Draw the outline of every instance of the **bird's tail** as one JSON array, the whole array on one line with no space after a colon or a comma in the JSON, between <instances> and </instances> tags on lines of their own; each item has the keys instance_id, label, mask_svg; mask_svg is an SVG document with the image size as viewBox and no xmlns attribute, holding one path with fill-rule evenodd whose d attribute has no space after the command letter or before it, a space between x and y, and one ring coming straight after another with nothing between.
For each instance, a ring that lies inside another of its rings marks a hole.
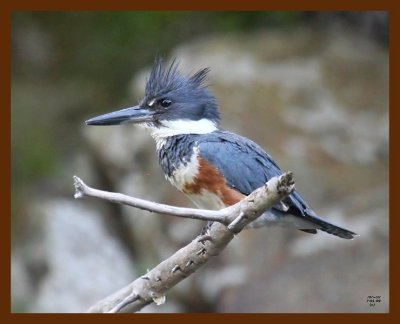
<instances>
[{"instance_id":1,"label":"bird's tail","mask_svg":"<svg viewBox=\"0 0 400 324\"><path fill-rule=\"evenodd\" d=\"M352 239L356 236L358 236L358 234L346 229L328 222L322 219L315 215L305 214L304 217L309 221L317 225L317 229L321 230L330 234L346 239Z\"/></svg>"}]
</instances>

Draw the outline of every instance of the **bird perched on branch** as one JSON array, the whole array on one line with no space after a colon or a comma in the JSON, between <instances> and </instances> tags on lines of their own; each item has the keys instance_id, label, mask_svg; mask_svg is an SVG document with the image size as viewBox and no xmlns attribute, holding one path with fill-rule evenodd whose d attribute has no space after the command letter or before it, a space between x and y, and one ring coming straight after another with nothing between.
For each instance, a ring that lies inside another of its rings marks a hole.
<instances>
[{"instance_id":1,"label":"bird perched on branch","mask_svg":"<svg viewBox=\"0 0 400 324\"><path fill-rule=\"evenodd\" d=\"M145 96L137 106L115 111L86 120L86 125L115 125L129 123L138 124L148 129L155 141L160 165L170 183L190 198L197 207L208 209L221 209L236 203L272 178L283 173L268 153L251 140L219 128L220 117L216 100L207 87L205 83L209 68L202 69L190 76L185 76L178 71L178 65L175 60L165 68L162 58L158 57L155 61L145 87ZM350 240L357 234L320 218L297 191L293 191L288 197L255 220L247 227L280 226L298 229L308 233L316 234L320 230Z\"/></svg>"}]
</instances>

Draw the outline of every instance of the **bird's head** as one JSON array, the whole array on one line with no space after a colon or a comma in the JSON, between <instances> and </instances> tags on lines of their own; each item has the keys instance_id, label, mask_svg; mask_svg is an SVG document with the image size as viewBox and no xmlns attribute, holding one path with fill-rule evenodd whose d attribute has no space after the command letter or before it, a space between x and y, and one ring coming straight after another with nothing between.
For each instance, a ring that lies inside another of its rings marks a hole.
<instances>
[{"instance_id":1,"label":"bird's head","mask_svg":"<svg viewBox=\"0 0 400 324\"><path fill-rule=\"evenodd\" d=\"M156 137L165 137L182 134L202 134L211 132L217 129L219 121L219 114L215 98L209 91L205 83L209 68L202 69L192 75L188 76L182 75L178 70L178 65L175 60L167 67L164 67L163 61L160 57L156 59L146 83L144 97L137 106L115 111L92 118L86 121L86 125L117 125L127 123L138 124L150 129L151 133Z\"/></svg>"}]
</instances>

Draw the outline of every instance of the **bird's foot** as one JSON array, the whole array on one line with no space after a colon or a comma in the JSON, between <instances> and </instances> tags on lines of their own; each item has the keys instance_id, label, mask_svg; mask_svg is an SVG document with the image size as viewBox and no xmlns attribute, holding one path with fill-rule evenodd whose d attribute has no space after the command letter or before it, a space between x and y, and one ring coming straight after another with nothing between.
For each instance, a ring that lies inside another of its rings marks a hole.
<instances>
[{"instance_id":1,"label":"bird's foot","mask_svg":"<svg viewBox=\"0 0 400 324\"><path fill-rule=\"evenodd\" d=\"M215 222L211 221L209 221L205 224L207 225L204 225L201 231L200 235L204 235L208 233L209 233L210 230L212 225Z\"/></svg>"},{"instance_id":2,"label":"bird's foot","mask_svg":"<svg viewBox=\"0 0 400 324\"><path fill-rule=\"evenodd\" d=\"M210 231L211 227L213 223L213 221L208 221L206 225L204 225L202 229L200 234L199 235L195 240L198 242L204 242L208 240L211 240Z\"/></svg>"}]
</instances>

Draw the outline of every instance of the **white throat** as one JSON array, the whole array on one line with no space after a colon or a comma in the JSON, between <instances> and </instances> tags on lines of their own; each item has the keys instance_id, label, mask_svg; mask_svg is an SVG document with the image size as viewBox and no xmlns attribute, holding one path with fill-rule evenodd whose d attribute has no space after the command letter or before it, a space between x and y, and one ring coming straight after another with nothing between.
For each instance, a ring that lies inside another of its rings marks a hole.
<instances>
[{"instance_id":1,"label":"white throat","mask_svg":"<svg viewBox=\"0 0 400 324\"><path fill-rule=\"evenodd\" d=\"M218 129L215 123L207 119L201 119L196 121L190 120L182 120L166 121L162 121L160 127L148 127L152 136L155 140L158 148L160 148L164 143L166 138L168 137L185 134L206 134L218 130Z\"/></svg>"}]
</instances>

